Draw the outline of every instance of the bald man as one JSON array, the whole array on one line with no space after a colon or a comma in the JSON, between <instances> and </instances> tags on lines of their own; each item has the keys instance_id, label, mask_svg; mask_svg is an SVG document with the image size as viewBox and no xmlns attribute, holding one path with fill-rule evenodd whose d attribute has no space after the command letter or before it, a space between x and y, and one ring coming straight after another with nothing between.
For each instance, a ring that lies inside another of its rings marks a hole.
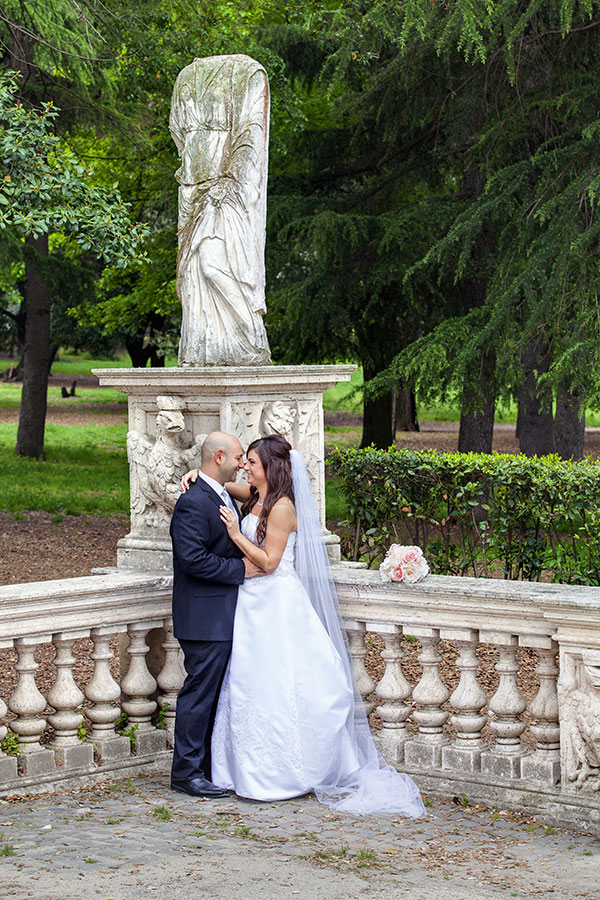
<instances>
[{"instance_id":1,"label":"bald man","mask_svg":"<svg viewBox=\"0 0 600 900\"><path fill-rule=\"evenodd\" d=\"M262 574L241 552L230 539L220 517L219 509L223 504L234 506L224 487L225 483L235 480L238 470L243 467L244 453L239 440L232 435L214 431L206 437L202 447L202 463L197 481L177 500L171 523L174 574L173 595L174 633L183 649L187 676L177 700L171 786L173 790L200 797L219 797L227 793L211 782L210 759L211 737L220 689L231 651L234 618L238 589L244 578Z\"/></svg>"}]
</instances>

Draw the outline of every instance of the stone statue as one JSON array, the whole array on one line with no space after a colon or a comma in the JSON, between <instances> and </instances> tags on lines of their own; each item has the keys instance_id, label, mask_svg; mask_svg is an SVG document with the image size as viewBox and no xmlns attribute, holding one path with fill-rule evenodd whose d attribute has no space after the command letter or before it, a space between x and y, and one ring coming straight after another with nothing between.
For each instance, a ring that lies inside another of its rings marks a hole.
<instances>
[{"instance_id":1,"label":"stone statue","mask_svg":"<svg viewBox=\"0 0 600 900\"><path fill-rule=\"evenodd\" d=\"M266 72L260 64L246 55L228 55L196 59L179 73L176 81L171 106L170 129L182 162L175 176L179 184L179 250L177 264L177 288L183 314L179 356L179 366L228 365L263 365L272 362L262 316L266 312L264 256L269 115L269 90Z\"/></svg>"}]
</instances>

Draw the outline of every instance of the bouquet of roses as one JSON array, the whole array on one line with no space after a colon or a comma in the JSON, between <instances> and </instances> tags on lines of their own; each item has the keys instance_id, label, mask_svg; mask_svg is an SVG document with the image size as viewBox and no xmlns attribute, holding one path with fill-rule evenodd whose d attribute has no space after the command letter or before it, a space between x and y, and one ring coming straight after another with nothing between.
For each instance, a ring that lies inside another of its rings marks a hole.
<instances>
[{"instance_id":1,"label":"bouquet of roses","mask_svg":"<svg viewBox=\"0 0 600 900\"><path fill-rule=\"evenodd\" d=\"M382 582L387 580L412 584L419 582L425 578L430 570L420 547L416 546L404 546L393 543L388 550L385 559L379 566Z\"/></svg>"}]
</instances>

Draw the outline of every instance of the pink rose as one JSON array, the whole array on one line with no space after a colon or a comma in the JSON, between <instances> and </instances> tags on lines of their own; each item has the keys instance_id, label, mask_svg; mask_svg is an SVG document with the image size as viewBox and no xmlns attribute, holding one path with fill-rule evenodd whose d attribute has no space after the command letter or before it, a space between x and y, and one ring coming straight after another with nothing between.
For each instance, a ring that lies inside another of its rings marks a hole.
<instances>
[{"instance_id":1,"label":"pink rose","mask_svg":"<svg viewBox=\"0 0 600 900\"><path fill-rule=\"evenodd\" d=\"M403 569L401 565L398 565L391 570L391 574L392 580L400 582L403 578Z\"/></svg>"},{"instance_id":2,"label":"pink rose","mask_svg":"<svg viewBox=\"0 0 600 900\"><path fill-rule=\"evenodd\" d=\"M412 546L407 548L406 552L404 554L404 562L409 563L416 562L419 558L421 554L420 548Z\"/></svg>"}]
</instances>

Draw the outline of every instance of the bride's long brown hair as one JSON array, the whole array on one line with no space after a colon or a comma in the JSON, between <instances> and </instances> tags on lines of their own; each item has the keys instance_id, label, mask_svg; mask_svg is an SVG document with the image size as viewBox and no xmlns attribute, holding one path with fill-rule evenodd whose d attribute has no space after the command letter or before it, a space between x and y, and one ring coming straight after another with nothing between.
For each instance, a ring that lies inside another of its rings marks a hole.
<instances>
[{"instance_id":1,"label":"bride's long brown hair","mask_svg":"<svg viewBox=\"0 0 600 900\"><path fill-rule=\"evenodd\" d=\"M252 442L247 449L247 454L254 450L259 457L264 470L267 483L267 493L263 505L260 509L259 521L256 534L256 541L259 547L265 539L268 516L275 503L282 497L288 497L294 504L295 500L293 491L290 452L292 447L284 438L277 434L271 434ZM258 499L258 490L252 486L249 499L243 504L242 511L243 515L249 514Z\"/></svg>"}]
</instances>

